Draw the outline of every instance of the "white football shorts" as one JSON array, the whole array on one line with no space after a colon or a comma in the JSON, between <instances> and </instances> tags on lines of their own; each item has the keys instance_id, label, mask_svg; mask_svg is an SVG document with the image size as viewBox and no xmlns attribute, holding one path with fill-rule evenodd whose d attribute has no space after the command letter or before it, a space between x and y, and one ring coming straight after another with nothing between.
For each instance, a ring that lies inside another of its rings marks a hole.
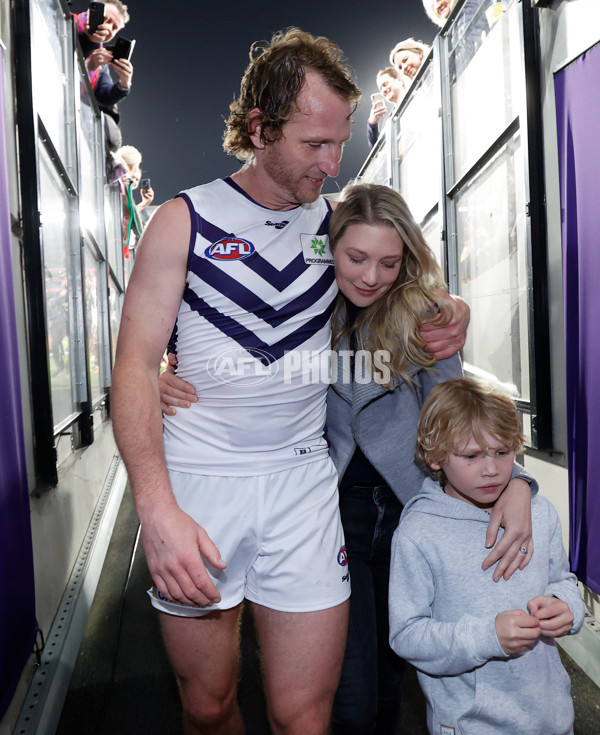
<instances>
[{"instance_id":1,"label":"white football shorts","mask_svg":"<svg viewBox=\"0 0 600 735\"><path fill-rule=\"evenodd\" d=\"M196 617L221 609L230 609L246 599L275 610L287 612L305 612L321 610L338 605L350 596L350 584L347 558L339 512L336 469L328 456L317 461L303 464L295 468L267 475L243 477L218 477L170 471L171 484L179 506L202 526L216 545L227 564L226 570L219 570L207 564L207 569L221 596L220 602L204 608L184 605L168 600L154 588L149 591L154 607L164 612L181 616Z\"/></svg>"}]
</instances>

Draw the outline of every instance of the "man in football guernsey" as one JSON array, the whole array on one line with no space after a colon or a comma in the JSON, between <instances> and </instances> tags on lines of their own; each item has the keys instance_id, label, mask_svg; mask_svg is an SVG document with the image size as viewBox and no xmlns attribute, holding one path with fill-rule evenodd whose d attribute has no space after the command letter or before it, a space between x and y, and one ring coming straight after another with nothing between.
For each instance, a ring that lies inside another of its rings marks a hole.
<instances>
[{"instance_id":1,"label":"man in football guernsey","mask_svg":"<svg viewBox=\"0 0 600 735\"><path fill-rule=\"evenodd\" d=\"M115 436L125 462L142 529L142 542L153 583L151 602L159 611L164 641L181 690L185 733L242 733L244 729L236 699L239 651L239 619L243 599L251 602L260 640L269 719L273 734L312 735L328 733L333 697L338 683L345 643L350 582L337 502L337 475L328 455L324 432L326 381L313 378L330 343L329 319L336 291L326 236L331 204L319 196L326 177L337 176L344 143L350 138L351 116L361 96L333 43L292 28L252 52L238 98L232 105L223 147L244 163L232 176L185 192L158 209L142 236L125 299L113 378L112 411ZM195 385L202 399L189 411L161 421L157 374L161 357L168 342L177 354L179 374ZM427 336L436 355L452 354L463 344L469 309L458 306L453 324Z\"/></svg>"}]
</instances>

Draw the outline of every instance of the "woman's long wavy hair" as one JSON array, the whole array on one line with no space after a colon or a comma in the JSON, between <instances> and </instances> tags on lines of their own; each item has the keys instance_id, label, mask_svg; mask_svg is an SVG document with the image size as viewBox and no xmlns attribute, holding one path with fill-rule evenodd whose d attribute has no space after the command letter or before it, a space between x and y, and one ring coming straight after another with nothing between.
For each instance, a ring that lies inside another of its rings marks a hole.
<instances>
[{"instance_id":1,"label":"woman's long wavy hair","mask_svg":"<svg viewBox=\"0 0 600 735\"><path fill-rule=\"evenodd\" d=\"M403 257L396 281L380 299L362 310L353 325L349 324L345 298L339 293L333 316L333 349L337 348L343 340L350 344L351 338L355 336L357 348L370 351L385 350L391 355L388 365L393 379L412 383L409 374L410 366L415 365L430 368L435 365L435 357L427 351L419 331L424 321L444 326L451 320L451 307L446 298L440 303L440 292L447 292L443 274L402 196L387 186L366 184L347 187L342 194L342 200L332 214L329 229L329 236L332 252L349 227L358 224L390 227L396 230L403 244Z\"/></svg>"}]
</instances>

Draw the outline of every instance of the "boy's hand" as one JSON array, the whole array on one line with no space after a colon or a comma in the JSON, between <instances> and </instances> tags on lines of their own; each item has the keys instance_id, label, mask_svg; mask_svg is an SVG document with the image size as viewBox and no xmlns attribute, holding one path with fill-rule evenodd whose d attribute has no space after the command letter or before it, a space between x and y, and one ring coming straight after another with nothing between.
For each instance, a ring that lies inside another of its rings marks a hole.
<instances>
[{"instance_id":1,"label":"boy's hand","mask_svg":"<svg viewBox=\"0 0 600 735\"><path fill-rule=\"evenodd\" d=\"M534 617L529 615L520 609L501 612L497 615L495 621L496 632L500 645L506 654L514 654L519 653L530 647L539 637L541 633L539 621Z\"/></svg>"},{"instance_id":2,"label":"boy's hand","mask_svg":"<svg viewBox=\"0 0 600 735\"><path fill-rule=\"evenodd\" d=\"M503 577L507 581L516 570L524 568L529 562L533 553L533 545L531 519L531 492L527 482L518 478L513 478L495 503L486 535L486 548L494 546L500 526L504 527L505 533L486 558L482 565L484 571L500 560L493 574L493 579L497 582Z\"/></svg>"},{"instance_id":3,"label":"boy's hand","mask_svg":"<svg viewBox=\"0 0 600 735\"><path fill-rule=\"evenodd\" d=\"M536 618L539 622L542 635L553 638L561 637L567 635L570 631L573 625L574 617L567 603L557 598L551 596L539 595L528 602L528 608L530 615Z\"/></svg>"},{"instance_id":4,"label":"boy's hand","mask_svg":"<svg viewBox=\"0 0 600 735\"><path fill-rule=\"evenodd\" d=\"M170 352L167 358L167 365L164 371L159 377L159 388L162 412L166 415L175 415L176 411L175 406L185 408L189 408L192 402L196 403L198 399L194 387L174 374L174 369L177 364L177 356Z\"/></svg>"}]
</instances>

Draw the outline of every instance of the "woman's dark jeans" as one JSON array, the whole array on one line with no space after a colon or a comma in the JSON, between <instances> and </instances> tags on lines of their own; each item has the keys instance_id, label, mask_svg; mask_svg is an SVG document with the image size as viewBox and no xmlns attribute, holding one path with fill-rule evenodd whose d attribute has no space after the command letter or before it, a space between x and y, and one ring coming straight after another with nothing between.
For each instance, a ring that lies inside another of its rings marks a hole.
<instances>
[{"instance_id":1,"label":"woman's dark jeans","mask_svg":"<svg viewBox=\"0 0 600 735\"><path fill-rule=\"evenodd\" d=\"M334 702L333 719L333 732L337 735L393 735L400 707L400 694L404 662L394 654L389 645L388 595L391 540L403 507L389 487L353 486L340 491L340 508L346 543L351 582L349 629L341 680Z\"/></svg>"}]
</instances>

